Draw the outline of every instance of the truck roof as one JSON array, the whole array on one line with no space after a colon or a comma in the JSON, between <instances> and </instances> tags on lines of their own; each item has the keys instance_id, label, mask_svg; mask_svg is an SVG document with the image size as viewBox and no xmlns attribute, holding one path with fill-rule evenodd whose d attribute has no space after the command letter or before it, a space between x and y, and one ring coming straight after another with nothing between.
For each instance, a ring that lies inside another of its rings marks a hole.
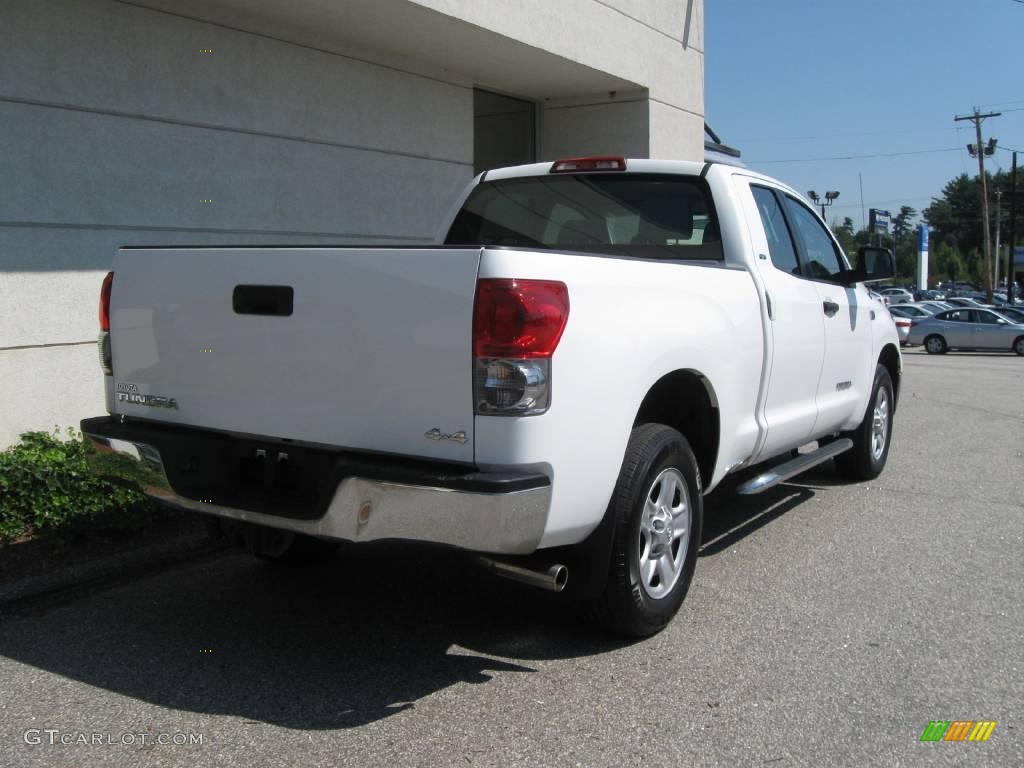
<instances>
[{"instance_id":1,"label":"truck roof","mask_svg":"<svg viewBox=\"0 0 1024 768\"><path fill-rule=\"evenodd\" d=\"M625 171L614 171L629 173L661 173L685 175L699 175L706 163L700 162L671 160L627 159ZM547 175L551 170L552 162L544 162L503 168L486 171L482 180L490 181L531 176L540 176Z\"/></svg>"}]
</instances>

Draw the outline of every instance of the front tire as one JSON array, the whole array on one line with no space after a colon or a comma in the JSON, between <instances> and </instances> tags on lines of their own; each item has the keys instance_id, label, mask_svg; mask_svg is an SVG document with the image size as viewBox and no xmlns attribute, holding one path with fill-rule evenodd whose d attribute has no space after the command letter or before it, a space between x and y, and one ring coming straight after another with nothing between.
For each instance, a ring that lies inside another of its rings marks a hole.
<instances>
[{"instance_id":1,"label":"front tire","mask_svg":"<svg viewBox=\"0 0 1024 768\"><path fill-rule=\"evenodd\" d=\"M1024 356L1024 336L1022 336L1017 338L1014 342L1013 346L1013 350L1016 354L1020 356Z\"/></svg>"},{"instance_id":2,"label":"front tire","mask_svg":"<svg viewBox=\"0 0 1024 768\"><path fill-rule=\"evenodd\" d=\"M650 636L663 629L679 610L692 580L702 531L702 491L696 459L688 442L678 431L660 424L644 424L633 429L610 505L615 527L610 570L604 592L585 606L591 619L612 632L637 637Z\"/></svg>"},{"instance_id":3,"label":"front tire","mask_svg":"<svg viewBox=\"0 0 1024 768\"><path fill-rule=\"evenodd\" d=\"M938 335L932 335L925 339L924 344L925 350L930 354L944 354L948 351L948 347L943 337Z\"/></svg>"},{"instance_id":4,"label":"front tire","mask_svg":"<svg viewBox=\"0 0 1024 768\"><path fill-rule=\"evenodd\" d=\"M852 432L843 436L852 438L854 445L850 450L837 456L834 461L840 475L848 480L861 481L873 479L880 475L885 466L890 448L895 397L891 376L885 366L877 365L872 392L865 415L860 425Z\"/></svg>"}]
</instances>

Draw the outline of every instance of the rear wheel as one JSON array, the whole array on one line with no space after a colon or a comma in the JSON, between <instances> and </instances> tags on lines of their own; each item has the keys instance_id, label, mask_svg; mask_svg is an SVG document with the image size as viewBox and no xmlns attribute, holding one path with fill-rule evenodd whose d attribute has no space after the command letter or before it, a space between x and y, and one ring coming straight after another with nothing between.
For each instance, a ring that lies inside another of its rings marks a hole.
<instances>
[{"instance_id":1,"label":"rear wheel","mask_svg":"<svg viewBox=\"0 0 1024 768\"><path fill-rule=\"evenodd\" d=\"M924 342L924 347L929 354L943 354L947 352L948 348L943 336L933 335L926 338Z\"/></svg>"},{"instance_id":2,"label":"rear wheel","mask_svg":"<svg viewBox=\"0 0 1024 768\"><path fill-rule=\"evenodd\" d=\"M887 458L891 441L893 414L895 403L894 390L890 374L884 366L877 365L872 393L867 409L861 424L856 430L843 436L852 438L854 444L852 448L836 457L834 461L841 476L849 480L860 481L872 479L878 476L884 468Z\"/></svg>"},{"instance_id":3,"label":"rear wheel","mask_svg":"<svg viewBox=\"0 0 1024 768\"><path fill-rule=\"evenodd\" d=\"M662 629L676 614L684 599L693 576L702 528L702 495L696 459L687 441L678 431L660 424L645 424L633 429L611 503L615 529L609 575L604 593L586 604L588 615L602 626L616 633L640 637L652 635Z\"/></svg>"},{"instance_id":4,"label":"rear wheel","mask_svg":"<svg viewBox=\"0 0 1024 768\"><path fill-rule=\"evenodd\" d=\"M1024 336L1022 336L1017 338L1014 342L1013 346L1013 350L1020 356L1024 356Z\"/></svg>"}]
</instances>

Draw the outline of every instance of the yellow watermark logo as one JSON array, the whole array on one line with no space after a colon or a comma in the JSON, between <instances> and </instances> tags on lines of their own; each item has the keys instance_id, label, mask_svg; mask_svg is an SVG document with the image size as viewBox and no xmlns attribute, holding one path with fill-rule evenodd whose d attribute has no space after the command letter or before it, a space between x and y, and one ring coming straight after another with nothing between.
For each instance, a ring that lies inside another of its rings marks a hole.
<instances>
[{"instance_id":1,"label":"yellow watermark logo","mask_svg":"<svg viewBox=\"0 0 1024 768\"><path fill-rule=\"evenodd\" d=\"M988 740L997 724L997 721L930 721L919 739L923 742L950 741L970 741L983 742Z\"/></svg>"}]
</instances>

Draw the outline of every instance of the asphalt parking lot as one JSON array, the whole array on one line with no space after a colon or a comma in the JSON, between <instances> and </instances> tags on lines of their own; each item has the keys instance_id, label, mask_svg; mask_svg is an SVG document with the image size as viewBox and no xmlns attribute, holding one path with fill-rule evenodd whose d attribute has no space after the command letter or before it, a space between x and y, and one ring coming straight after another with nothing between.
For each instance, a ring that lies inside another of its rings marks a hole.
<instances>
[{"instance_id":1,"label":"asphalt parking lot","mask_svg":"<svg viewBox=\"0 0 1024 768\"><path fill-rule=\"evenodd\" d=\"M652 640L625 644L598 637L576 624L557 598L494 579L449 554L402 549L364 549L316 570L282 572L235 553L214 554L141 579L7 617L0 625L0 763L6 766L179 765L257 766L340 765L624 766L637 765L1024 765L1024 360L1010 355L954 354L938 357L909 352L889 466L876 483L839 485L830 465L759 497L741 499L721 491L708 500L704 545L689 598L673 625ZM997 720L988 743L919 742L930 720ZM48 744L46 729L118 742L130 734L201 734L203 744Z\"/></svg>"}]
</instances>

